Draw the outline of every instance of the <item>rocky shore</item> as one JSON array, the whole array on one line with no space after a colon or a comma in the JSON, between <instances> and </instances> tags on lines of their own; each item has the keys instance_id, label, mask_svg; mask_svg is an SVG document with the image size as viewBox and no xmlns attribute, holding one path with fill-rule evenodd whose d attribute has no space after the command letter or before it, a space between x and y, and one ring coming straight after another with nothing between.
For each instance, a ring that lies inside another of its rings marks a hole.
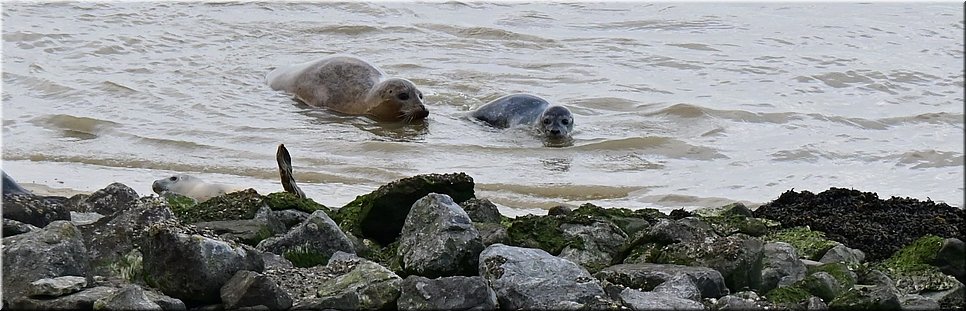
<instances>
[{"instance_id":1,"label":"rocky shore","mask_svg":"<svg viewBox=\"0 0 966 311\"><path fill-rule=\"evenodd\" d=\"M962 309L964 302L964 235L966 220L963 208L906 198L880 199L873 193L833 188L818 194L789 191L754 211L740 204L691 211L675 210L668 214L652 209L603 208L589 203L576 208L555 207L546 214L506 218L488 200L475 197L473 179L464 173L420 175L392 182L336 210L286 192L261 195L250 189L199 202L179 196L142 196L123 184L114 183L94 193L63 197L39 196L28 193L3 193L3 309L208 310L400 309L405 310L598 310L723 310Z\"/></svg>"}]
</instances>

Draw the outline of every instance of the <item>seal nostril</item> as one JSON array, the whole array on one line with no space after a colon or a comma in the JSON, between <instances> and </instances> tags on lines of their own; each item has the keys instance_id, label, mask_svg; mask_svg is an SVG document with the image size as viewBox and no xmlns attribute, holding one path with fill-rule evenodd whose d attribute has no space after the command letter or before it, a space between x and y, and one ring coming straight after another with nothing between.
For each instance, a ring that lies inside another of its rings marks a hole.
<instances>
[{"instance_id":1,"label":"seal nostril","mask_svg":"<svg viewBox=\"0 0 966 311\"><path fill-rule=\"evenodd\" d=\"M551 134L556 135L560 135L561 131L557 129L553 129L549 132L551 132Z\"/></svg>"}]
</instances>

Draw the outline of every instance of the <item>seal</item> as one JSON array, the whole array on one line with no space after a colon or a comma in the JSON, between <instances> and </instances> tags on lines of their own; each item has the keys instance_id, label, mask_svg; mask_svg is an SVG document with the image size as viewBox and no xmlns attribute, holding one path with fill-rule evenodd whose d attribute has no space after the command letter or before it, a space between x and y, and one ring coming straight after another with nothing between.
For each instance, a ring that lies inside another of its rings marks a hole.
<instances>
[{"instance_id":1,"label":"seal","mask_svg":"<svg viewBox=\"0 0 966 311\"><path fill-rule=\"evenodd\" d=\"M2 194L32 194L31 192L25 189L21 186L12 178L3 171L0 171L2 174Z\"/></svg>"},{"instance_id":2,"label":"seal","mask_svg":"<svg viewBox=\"0 0 966 311\"><path fill-rule=\"evenodd\" d=\"M304 63L276 68L267 75L266 82L274 90L289 93L297 100L313 107L324 107L337 112L350 115L365 115L377 121L386 122L404 121L409 122L426 118L429 113L422 101L423 95L413 83L408 80L400 78L390 78L382 71L364 60L351 56L332 56Z\"/></svg>"},{"instance_id":3,"label":"seal","mask_svg":"<svg viewBox=\"0 0 966 311\"><path fill-rule=\"evenodd\" d=\"M208 183L199 178L185 174L179 174L166 178L155 180L152 185L152 190L156 193L163 196L169 193L179 194L193 199L198 202L202 202L216 196L237 191L244 190L243 188L222 184Z\"/></svg>"},{"instance_id":4,"label":"seal","mask_svg":"<svg viewBox=\"0 0 966 311\"><path fill-rule=\"evenodd\" d=\"M574 126L572 113L565 107L551 104L546 100L537 96L528 94L510 94L494 100L472 111L469 116L498 128L507 128L522 125L529 126L548 142L553 143L566 143L572 140L571 135Z\"/></svg>"}]
</instances>

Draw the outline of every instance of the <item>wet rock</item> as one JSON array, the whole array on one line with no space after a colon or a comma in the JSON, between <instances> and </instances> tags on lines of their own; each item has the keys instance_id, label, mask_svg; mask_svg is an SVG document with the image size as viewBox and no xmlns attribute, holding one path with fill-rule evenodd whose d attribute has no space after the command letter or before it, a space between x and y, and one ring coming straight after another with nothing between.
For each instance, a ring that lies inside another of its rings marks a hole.
<instances>
[{"instance_id":1,"label":"wet rock","mask_svg":"<svg viewBox=\"0 0 966 311\"><path fill-rule=\"evenodd\" d=\"M182 300L189 304L220 303L220 288L239 270L263 271L263 263L259 252L246 245L236 245L201 235L176 227L161 225L151 226L142 246L143 256L143 270L148 284L168 295Z\"/></svg>"},{"instance_id":2,"label":"wet rock","mask_svg":"<svg viewBox=\"0 0 966 311\"><path fill-rule=\"evenodd\" d=\"M161 306L153 301L139 285L126 285L113 294L99 299L94 302L94 310L164 310Z\"/></svg>"},{"instance_id":3,"label":"wet rock","mask_svg":"<svg viewBox=\"0 0 966 311\"><path fill-rule=\"evenodd\" d=\"M949 238L944 239L943 243L931 264L939 268L941 272L953 276L962 283L966 283L966 270L964 270L964 262L966 262L966 244L961 240L957 238Z\"/></svg>"},{"instance_id":4,"label":"wet rock","mask_svg":"<svg viewBox=\"0 0 966 311\"><path fill-rule=\"evenodd\" d=\"M674 221L668 220L660 220L649 229L647 236L648 241L665 245L670 244L684 242L700 242L717 237L712 228L707 222L694 218L686 218Z\"/></svg>"},{"instance_id":5,"label":"wet rock","mask_svg":"<svg viewBox=\"0 0 966 311\"><path fill-rule=\"evenodd\" d=\"M498 223L502 220L502 216L499 211L496 205L486 199L472 198L460 204L462 208L474 223Z\"/></svg>"},{"instance_id":6,"label":"wet rock","mask_svg":"<svg viewBox=\"0 0 966 311\"><path fill-rule=\"evenodd\" d=\"M359 197L338 210L336 220L339 225L347 232L361 238L371 239L382 245L387 245L398 238L410 209L415 202L430 193L447 194L457 203L461 203L475 196L473 179L464 173L453 174L426 174L398 180L382 186L373 192Z\"/></svg>"},{"instance_id":7,"label":"wet rock","mask_svg":"<svg viewBox=\"0 0 966 311\"><path fill-rule=\"evenodd\" d=\"M252 271L243 270L237 272L221 289L221 299L225 308L230 310L235 309L261 306L270 310L287 310L292 306L293 302L289 295L278 287L276 283L269 278Z\"/></svg>"},{"instance_id":8,"label":"wet rock","mask_svg":"<svg viewBox=\"0 0 966 311\"><path fill-rule=\"evenodd\" d=\"M292 262L279 255L273 253L267 252L262 252L261 254L265 270L272 268L293 268L294 266Z\"/></svg>"},{"instance_id":9,"label":"wet rock","mask_svg":"<svg viewBox=\"0 0 966 311\"><path fill-rule=\"evenodd\" d=\"M54 278L64 276L74 276L89 277L89 265L86 248L81 237L80 231L69 221L54 221L42 229L11 237L3 238L3 280L2 285L3 297L9 299L24 295L30 283L45 278Z\"/></svg>"},{"instance_id":10,"label":"wet rock","mask_svg":"<svg viewBox=\"0 0 966 311\"><path fill-rule=\"evenodd\" d=\"M401 293L396 305L401 310L498 310L498 304L495 292L489 288L481 277L477 276L472 277L456 276L431 279L419 276L412 275L404 279L401 285Z\"/></svg>"},{"instance_id":11,"label":"wet rock","mask_svg":"<svg viewBox=\"0 0 966 311\"><path fill-rule=\"evenodd\" d=\"M84 242L88 249L88 255L91 260L94 274L131 280L139 273L141 255L138 250L146 228L150 226L175 219L165 200L159 198L145 197L135 202L131 202L129 207L104 217L91 224L79 226Z\"/></svg>"},{"instance_id":12,"label":"wet rock","mask_svg":"<svg viewBox=\"0 0 966 311\"><path fill-rule=\"evenodd\" d=\"M271 193L265 196L265 203L274 211L282 211L289 210L302 212L308 215L320 210L324 212L332 218L333 211L329 208L309 198L301 198L294 194L289 192L278 192L274 193Z\"/></svg>"},{"instance_id":13,"label":"wet rock","mask_svg":"<svg viewBox=\"0 0 966 311\"><path fill-rule=\"evenodd\" d=\"M776 222L758 218L754 218L751 210L741 203L734 203L723 207L717 208L703 208L694 211L698 218L708 223L718 235L725 236L731 235L737 233L743 233L752 236L758 237L764 235L770 228L779 225Z\"/></svg>"},{"instance_id":14,"label":"wet rock","mask_svg":"<svg viewBox=\"0 0 966 311\"><path fill-rule=\"evenodd\" d=\"M358 310L365 309L369 310L389 308L394 306L400 294L400 284L402 280L398 275L374 262L344 253L336 253L327 265L319 269L316 292L317 298L310 298L297 303L292 309L343 309Z\"/></svg>"},{"instance_id":15,"label":"wet rock","mask_svg":"<svg viewBox=\"0 0 966 311\"><path fill-rule=\"evenodd\" d=\"M905 295L899 298L899 302L902 310L940 310L941 308L938 302L931 299L929 299L917 294L911 294L909 295Z\"/></svg>"},{"instance_id":16,"label":"wet rock","mask_svg":"<svg viewBox=\"0 0 966 311\"><path fill-rule=\"evenodd\" d=\"M802 287L813 295L819 297L825 301L831 301L842 293L846 288L840 284L838 280L830 274L826 272L816 272L806 277L803 282Z\"/></svg>"},{"instance_id":17,"label":"wet rock","mask_svg":"<svg viewBox=\"0 0 966 311\"><path fill-rule=\"evenodd\" d=\"M758 288L761 280L763 253L764 244L760 239L740 233L729 236L700 242L682 243L675 243L665 247L655 261L659 263L681 264L691 266L697 266L708 267L719 271L724 278L728 289L738 290Z\"/></svg>"},{"instance_id":18,"label":"wet rock","mask_svg":"<svg viewBox=\"0 0 966 311\"><path fill-rule=\"evenodd\" d=\"M818 261L825 263L840 262L848 264L858 264L864 261L866 255L860 250L850 248L842 244L838 244L827 251Z\"/></svg>"},{"instance_id":19,"label":"wet rock","mask_svg":"<svg viewBox=\"0 0 966 311\"><path fill-rule=\"evenodd\" d=\"M728 289L720 272L710 268L669 264L661 264L645 263L643 264L621 264L608 267L595 274L595 277L603 281L648 291L654 290L657 286L666 282L681 274L688 275L692 277L703 298L717 298L727 294Z\"/></svg>"},{"instance_id":20,"label":"wet rock","mask_svg":"<svg viewBox=\"0 0 966 311\"><path fill-rule=\"evenodd\" d=\"M808 299L806 304L805 309L809 311L821 311L828 310L828 306L822 298L817 297L813 296Z\"/></svg>"},{"instance_id":21,"label":"wet rock","mask_svg":"<svg viewBox=\"0 0 966 311\"><path fill-rule=\"evenodd\" d=\"M322 211L316 211L304 222L291 230L283 236L270 238L264 240L257 245L256 249L281 255L299 267L308 267L326 263L333 254L338 251L350 253L355 253L354 246L347 236L343 233L332 219Z\"/></svg>"},{"instance_id":22,"label":"wet rock","mask_svg":"<svg viewBox=\"0 0 966 311\"><path fill-rule=\"evenodd\" d=\"M761 299L755 292L749 291L744 291L724 296L717 300L711 307L712 310L766 310L771 308L771 304Z\"/></svg>"},{"instance_id":23,"label":"wet rock","mask_svg":"<svg viewBox=\"0 0 966 311\"><path fill-rule=\"evenodd\" d=\"M830 249L835 246L841 244L826 238L824 233L819 231L810 230L804 227L793 227L779 230L770 234L766 235L763 239L768 242L783 242L792 245L797 251L800 257L806 260L817 261Z\"/></svg>"},{"instance_id":24,"label":"wet rock","mask_svg":"<svg viewBox=\"0 0 966 311\"><path fill-rule=\"evenodd\" d=\"M936 267L932 265L936 260L937 256L941 254L940 250L945 243L945 239L935 236L924 236L901 249L888 259L882 262L880 266L888 273L879 278L892 278L897 289L900 294L920 294L928 298L936 300L941 306L954 305L960 305L964 304L963 284L950 275L944 274Z\"/></svg>"},{"instance_id":25,"label":"wet rock","mask_svg":"<svg viewBox=\"0 0 966 311\"><path fill-rule=\"evenodd\" d=\"M596 272L610 265L619 254L621 247L627 240L627 235L619 228L608 221L596 221L588 225L568 223L561 225L560 229L564 234L566 239L574 241L563 248L558 256L577 263L586 268L591 272Z\"/></svg>"},{"instance_id":26,"label":"wet rock","mask_svg":"<svg viewBox=\"0 0 966 311\"><path fill-rule=\"evenodd\" d=\"M623 305L633 310L705 310L704 305L698 302L692 300L680 298L666 293L644 292L629 288L626 288L619 294Z\"/></svg>"},{"instance_id":27,"label":"wet rock","mask_svg":"<svg viewBox=\"0 0 966 311\"><path fill-rule=\"evenodd\" d=\"M501 308L506 309L554 309L562 302L580 303L604 295L601 285L583 268L568 260L554 256L542 250L509 246L501 244L495 244L486 248L480 255L480 273L496 294Z\"/></svg>"},{"instance_id":28,"label":"wet rock","mask_svg":"<svg viewBox=\"0 0 966 311\"><path fill-rule=\"evenodd\" d=\"M120 183L112 183L106 187L84 196L71 199L72 203L71 210L76 212L95 213L106 216L111 215L119 211L128 209L137 203L140 197L132 188Z\"/></svg>"},{"instance_id":29,"label":"wet rock","mask_svg":"<svg viewBox=\"0 0 966 311\"><path fill-rule=\"evenodd\" d=\"M509 243L509 238L506 227L498 223L479 223L473 222L474 226L480 234L481 240L484 246L487 246L498 243L505 244Z\"/></svg>"},{"instance_id":30,"label":"wet rock","mask_svg":"<svg viewBox=\"0 0 966 311\"><path fill-rule=\"evenodd\" d=\"M886 285L856 285L829 303L829 308L833 310L838 310L842 309L849 310L859 309L870 310L899 310L900 308L898 297L894 289Z\"/></svg>"},{"instance_id":31,"label":"wet rock","mask_svg":"<svg viewBox=\"0 0 966 311\"><path fill-rule=\"evenodd\" d=\"M474 227L468 215L448 195L431 193L414 203L402 229L399 240L398 255L401 259L402 268L406 273L429 277L435 277L459 275L477 275L479 254L484 248L479 233Z\"/></svg>"},{"instance_id":32,"label":"wet rock","mask_svg":"<svg viewBox=\"0 0 966 311\"><path fill-rule=\"evenodd\" d=\"M572 208L562 205L558 205L549 209L547 215L552 216L563 216L568 215L572 212Z\"/></svg>"},{"instance_id":33,"label":"wet rock","mask_svg":"<svg viewBox=\"0 0 966 311\"><path fill-rule=\"evenodd\" d=\"M65 205L66 198L53 199L49 197L38 196L27 193L4 193L2 199L3 213L3 218L17 221L39 227L44 227L52 222L60 220L70 220L70 213L68 209Z\"/></svg>"},{"instance_id":34,"label":"wet rock","mask_svg":"<svg viewBox=\"0 0 966 311\"><path fill-rule=\"evenodd\" d=\"M764 254L760 285L757 289L761 292L767 292L775 288L790 285L805 278L806 272L806 267L798 258L798 254L794 247L786 243L780 242L774 242L764 244Z\"/></svg>"},{"instance_id":35,"label":"wet rock","mask_svg":"<svg viewBox=\"0 0 966 311\"><path fill-rule=\"evenodd\" d=\"M3 237L9 237L29 232L35 230L39 229L38 227L18 221L4 218L2 225L3 230L2 233Z\"/></svg>"},{"instance_id":36,"label":"wet rock","mask_svg":"<svg viewBox=\"0 0 966 311\"><path fill-rule=\"evenodd\" d=\"M696 280L692 275L682 273L674 276L668 280L655 287L652 293L670 296L701 302L701 291L696 284Z\"/></svg>"},{"instance_id":37,"label":"wet rock","mask_svg":"<svg viewBox=\"0 0 966 311\"><path fill-rule=\"evenodd\" d=\"M3 309L20 310L93 310L95 301L112 295L117 292L116 288L104 286L88 288L76 293L51 299L42 299L23 297L18 297L11 299L9 305L5 305ZM5 296L4 299L9 299L9 296Z\"/></svg>"},{"instance_id":38,"label":"wet rock","mask_svg":"<svg viewBox=\"0 0 966 311\"><path fill-rule=\"evenodd\" d=\"M788 191L782 194L779 198L756 209L755 216L779 221L783 227L807 226L815 230L825 232L830 239L840 242L851 248L859 249L865 253L869 261L878 261L887 258L902 246L907 245L919 237L930 234L946 238L961 238L966 226L966 211L941 203L937 204L931 201L920 201L915 199L893 197L887 200L882 200L874 193L838 188L832 188L817 195L807 191L798 192Z\"/></svg>"},{"instance_id":39,"label":"wet rock","mask_svg":"<svg viewBox=\"0 0 966 311\"><path fill-rule=\"evenodd\" d=\"M590 204L585 204L570 213L560 216L540 216L530 215L518 217L510 220L510 225L508 229L509 245L541 249L558 256L565 247L578 248L585 243L576 236L566 234L562 229L565 224L584 226L591 226L596 222L611 223L622 231L624 236L636 235L650 227L652 223L665 216L656 210L650 209L632 210L621 208L603 208ZM611 256L620 261L625 257L629 247L623 245ZM593 243L608 244L601 241L597 241Z\"/></svg>"},{"instance_id":40,"label":"wet rock","mask_svg":"<svg viewBox=\"0 0 966 311\"><path fill-rule=\"evenodd\" d=\"M292 209L273 211L274 217L280 221L285 226L286 230L290 229L305 221L311 214L303 211Z\"/></svg>"},{"instance_id":41,"label":"wet rock","mask_svg":"<svg viewBox=\"0 0 966 311\"><path fill-rule=\"evenodd\" d=\"M262 206L253 219L241 220L230 220L203 222L193 224L202 229L209 230L226 240L238 241L245 244L253 246L265 239L286 232L286 228L284 224L276 218L274 213L266 206Z\"/></svg>"},{"instance_id":42,"label":"wet rock","mask_svg":"<svg viewBox=\"0 0 966 311\"><path fill-rule=\"evenodd\" d=\"M246 190L229 193L211 198L203 202L196 204L181 200L167 200L176 217L186 224L191 224L203 222L230 220L244 220L254 218L260 209L267 206L265 197L260 195L253 189Z\"/></svg>"},{"instance_id":43,"label":"wet rock","mask_svg":"<svg viewBox=\"0 0 966 311\"><path fill-rule=\"evenodd\" d=\"M87 280L85 277L75 276L61 276L61 277L41 279L30 283L30 284L26 291L28 296L37 297L59 297L77 292L87 286Z\"/></svg>"}]
</instances>

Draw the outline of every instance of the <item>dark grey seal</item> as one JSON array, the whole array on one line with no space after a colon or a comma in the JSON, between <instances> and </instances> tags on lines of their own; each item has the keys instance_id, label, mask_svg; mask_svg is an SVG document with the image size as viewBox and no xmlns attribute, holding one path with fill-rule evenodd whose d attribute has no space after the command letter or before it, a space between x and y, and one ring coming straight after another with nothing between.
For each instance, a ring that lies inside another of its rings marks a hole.
<instances>
[{"instance_id":1,"label":"dark grey seal","mask_svg":"<svg viewBox=\"0 0 966 311\"><path fill-rule=\"evenodd\" d=\"M557 105L552 105L546 100L537 96L528 94L511 94L492 101L471 112L472 117L498 128L507 128L522 125L531 127L548 142L554 145L572 142L571 134L574 124L573 116L567 108Z\"/></svg>"},{"instance_id":2,"label":"dark grey seal","mask_svg":"<svg viewBox=\"0 0 966 311\"><path fill-rule=\"evenodd\" d=\"M30 194L32 193L23 188L14 180L8 175L4 172L2 172L2 193L7 194Z\"/></svg>"}]
</instances>

